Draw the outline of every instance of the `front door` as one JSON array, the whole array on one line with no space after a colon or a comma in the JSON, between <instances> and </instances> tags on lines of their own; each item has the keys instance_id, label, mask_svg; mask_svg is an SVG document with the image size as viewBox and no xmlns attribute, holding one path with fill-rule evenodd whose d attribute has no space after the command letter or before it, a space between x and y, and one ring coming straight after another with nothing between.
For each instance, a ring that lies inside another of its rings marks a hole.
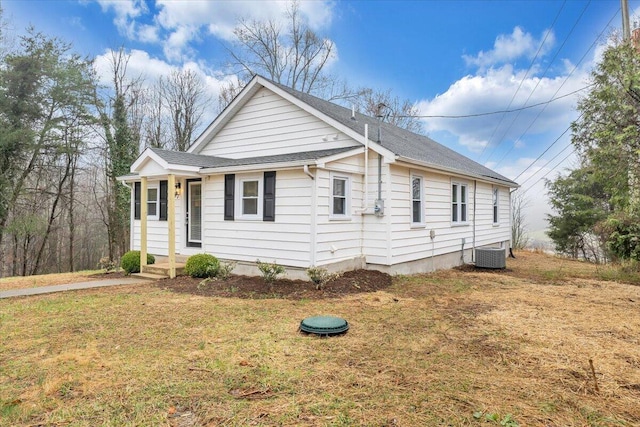
<instances>
[{"instance_id":1,"label":"front door","mask_svg":"<svg viewBox=\"0 0 640 427\"><path fill-rule=\"evenodd\" d=\"M186 224L187 246L192 247L201 247L202 243L202 185L200 180L187 180L186 213Z\"/></svg>"}]
</instances>

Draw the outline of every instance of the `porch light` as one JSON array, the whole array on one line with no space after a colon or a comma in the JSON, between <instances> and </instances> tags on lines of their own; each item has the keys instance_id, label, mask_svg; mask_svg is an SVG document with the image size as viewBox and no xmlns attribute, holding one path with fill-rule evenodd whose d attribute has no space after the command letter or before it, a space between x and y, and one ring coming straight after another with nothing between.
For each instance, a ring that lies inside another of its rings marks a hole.
<instances>
[{"instance_id":1,"label":"porch light","mask_svg":"<svg viewBox=\"0 0 640 427\"><path fill-rule=\"evenodd\" d=\"M178 199L181 194L181 183L179 182L178 181L175 185L175 197Z\"/></svg>"}]
</instances>

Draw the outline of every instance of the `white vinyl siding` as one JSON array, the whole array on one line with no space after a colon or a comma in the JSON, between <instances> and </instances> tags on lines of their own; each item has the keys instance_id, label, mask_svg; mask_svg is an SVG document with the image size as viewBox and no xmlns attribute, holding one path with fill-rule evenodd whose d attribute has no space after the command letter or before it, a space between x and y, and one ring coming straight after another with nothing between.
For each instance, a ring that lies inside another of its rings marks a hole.
<instances>
[{"instance_id":1,"label":"white vinyl siding","mask_svg":"<svg viewBox=\"0 0 640 427\"><path fill-rule=\"evenodd\" d=\"M266 88L261 88L209 142L205 142L199 154L235 158L244 158L347 147L360 147L360 144L314 116Z\"/></svg>"},{"instance_id":2,"label":"white vinyl siding","mask_svg":"<svg viewBox=\"0 0 640 427\"><path fill-rule=\"evenodd\" d=\"M224 221L224 175L214 175L207 178L203 194L204 209L207 213L203 220L203 245L201 251L212 254L219 258L254 263L258 259L283 265L306 268L310 265L311 198L313 181L301 169L286 171L277 171L276 180L277 189L275 208L275 221L262 221L262 217L255 221ZM236 218L240 217L238 183L245 178L251 179L252 175L236 174ZM261 210L262 197L258 202ZM262 180L259 188L262 193Z\"/></svg>"},{"instance_id":3,"label":"white vinyl siding","mask_svg":"<svg viewBox=\"0 0 640 427\"><path fill-rule=\"evenodd\" d=\"M347 175L341 173L337 174L326 170L317 170L315 179L317 199L317 219L316 228L317 232L316 245L316 265L321 265L351 259L362 256L361 245L362 228L361 221L363 216L354 214L354 210L359 209L362 205L362 174ZM333 185L335 178L342 179L347 178L348 184L346 214L342 216L332 214L334 201L333 192ZM348 219L343 221L335 219Z\"/></svg>"},{"instance_id":4,"label":"white vinyl siding","mask_svg":"<svg viewBox=\"0 0 640 427\"><path fill-rule=\"evenodd\" d=\"M168 221L159 221L147 220L147 247L148 253L155 255L168 256L167 244L168 240ZM184 245L185 222L184 211L184 190L181 196L175 199L175 204L176 216L175 220L176 228L176 250L179 252ZM131 250L140 250L140 237L141 233L140 220L133 220L131 231L133 235L131 240L132 244ZM149 180L148 188L154 187L159 189L159 181L153 181Z\"/></svg>"},{"instance_id":5,"label":"white vinyl siding","mask_svg":"<svg viewBox=\"0 0 640 427\"><path fill-rule=\"evenodd\" d=\"M425 170L422 174L424 178L425 204L425 227L410 227L412 208L409 202L412 196L411 179L411 171L406 167L391 165L392 188L390 205L386 206L386 213L392 215L391 234L392 264L412 261L461 251L464 239L464 250L470 250L473 246L473 226L459 227L452 224L452 182L461 182L448 175ZM476 196L476 247L491 245L498 246L510 239L510 230L508 224L508 205L505 209L508 196L507 187L501 187L499 204L500 224L495 227L492 216L492 185L478 182ZM473 183L467 183L467 224L473 224L474 202ZM434 239L429 238L431 229L436 234ZM472 261L469 252L465 257L466 262Z\"/></svg>"}]
</instances>

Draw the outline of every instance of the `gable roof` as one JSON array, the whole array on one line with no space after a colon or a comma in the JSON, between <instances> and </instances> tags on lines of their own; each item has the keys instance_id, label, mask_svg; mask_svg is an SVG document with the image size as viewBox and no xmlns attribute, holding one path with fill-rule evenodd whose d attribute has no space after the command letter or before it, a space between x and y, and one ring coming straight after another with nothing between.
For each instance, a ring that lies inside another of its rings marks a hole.
<instances>
[{"instance_id":1,"label":"gable roof","mask_svg":"<svg viewBox=\"0 0 640 427\"><path fill-rule=\"evenodd\" d=\"M240 167L249 167L253 165L273 165L299 163L343 154L363 148L358 146L237 159L226 158L197 154L261 87L267 88L351 137L358 143L364 145L365 133L365 124L369 129L369 134L373 136L368 138L369 148L385 157L390 162L399 161L446 172L499 183L513 188L518 187L517 183L437 142L426 136L414 133L357 112L352 116L352 110L333 103L293 89L256 75L241 92L207 128L189 148L187 152L180 152L150 148L146 149L131 167L131 171L135 172L149 158L156 160L163 168L195 172L214 172L218 169ZM377 142L379 128L381 137Z\"/></svg>"},{"instance_id":2,"label":"gable roof","mask_svg":"<svg viewBox=\"0 0 640 427\"><path fill-rule=\"evenodd\" d=\"M351 110L309 94L298 91L260 76L256 75L189 148L187 152L198 153L215 135L257 91L264 87L278 94L294 104L346 134L364 145L365 123L369 127L369 148L389 159L401 161L442 171L501 183L510 187L518 187L518 184L502 175L439 143L426 136L414 133L390 124L381 122L376 118L356 112L353 120ZM377 135L380 126L381 141L377 141Z\"/></svg>"}]
</instances>

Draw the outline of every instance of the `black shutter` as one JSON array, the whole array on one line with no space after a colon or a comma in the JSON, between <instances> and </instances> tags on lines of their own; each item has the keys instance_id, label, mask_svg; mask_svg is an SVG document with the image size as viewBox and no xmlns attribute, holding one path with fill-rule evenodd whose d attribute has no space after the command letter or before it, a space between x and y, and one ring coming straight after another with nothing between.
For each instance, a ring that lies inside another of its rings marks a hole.
<instances>
[{"instance_id":1,"label":"black shutter","mask_svg":"<svg viewBox=\"0 0 640 427\"><path fill-rule=\"evenodd\" d=\"M275 221L275 202L276 180L276 171L271 171L269 172L264 172L264 190L263 221Z\"/></svg>"},{"instance_id":2,"label":"black shutter","mask_svg":"<svg viewBox=\"0 0 640 427\"><path fill-rule=\"evenodd\" d=\"M134 219L139 220L141 216L141 182L135 182L134 185Z\"/></svg>"},{"instance_id":3,"label":"black shutter","mask_svg":"<svg viewBox=\"0 0 640 427\"><path fill-rule=\"evenodd\" d=\"M167 221L168 201L168 180L160 180L160 190L159 201L160 205L159 220Z\"/></svg>"},{"instance_id":4,"label":"black shutter","mask_svg":"<svg viewBox=\"0 0 640 427\"><path fill-rule=\"evenodd\" d=\"M224 182L224 220L234 220L234 214L235 192L235 174L226 174Z\"/></svg>"}]
</instances>

